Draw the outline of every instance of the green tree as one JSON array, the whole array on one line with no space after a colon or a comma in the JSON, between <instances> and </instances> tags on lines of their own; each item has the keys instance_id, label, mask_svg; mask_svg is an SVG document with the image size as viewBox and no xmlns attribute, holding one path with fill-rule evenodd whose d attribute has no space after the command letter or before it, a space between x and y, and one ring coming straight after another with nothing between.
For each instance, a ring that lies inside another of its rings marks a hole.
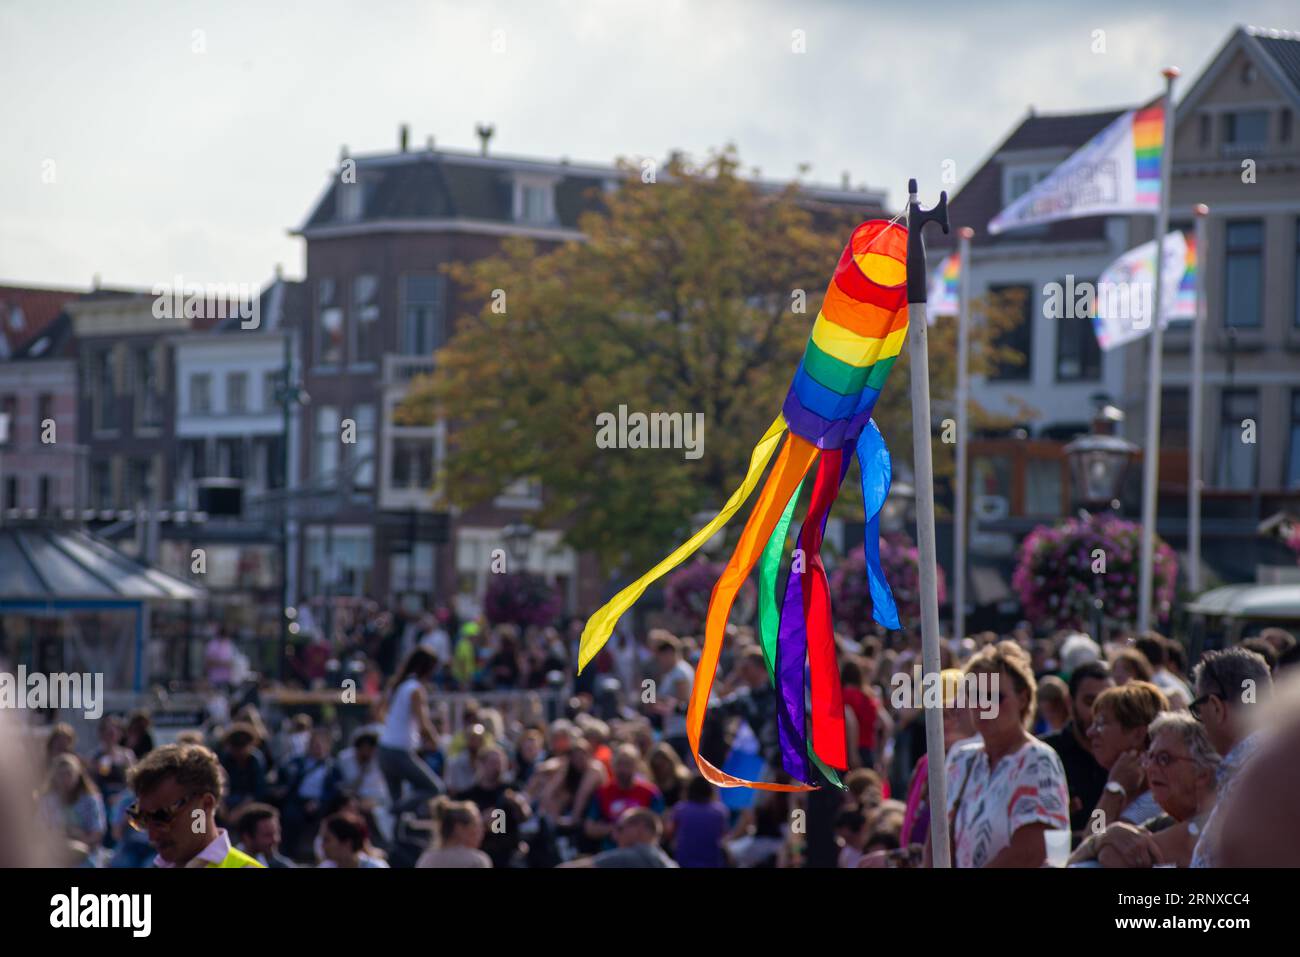
<instances>
[{"instance_id":1,"label":"green tree","mask_svg":"<svg viewBox=\"0 0 1300 957\"><path fill-rule=\"evenodd\" d=\"M694 513L718 508L742 477L754 444L779 411L828 281L856 220L843 210L810 207L795 184L773 193L739 177L736 153L728 148L697 167L676 156L651 184L632 172L579 224L587 239L543 250L527 239L509 239L494 257L447 268L466 300L482 307L459 319L455 335L438 354L435 373L414 383L397 419L407 423L449 422L449 449L439 477L452 503L465 508L490 499L517 478L541 481L545 505L536 520L563 528L568 545L597 553L605 565L639 573L690 533ZM603 450L596 445L597 415L616 412L621 404L630 411L704 413L703 456L690 461L680 449ZM897 460L911 461L910 413L906 348L880 398L876 414ZM941 320L931 331L931 373L937 400L952 393L954 375L953 322ZM976 343L987 343L1006 325L1013 310L985 308ZM977 346L972 365L976 373L1006 352ZM935 441L936 468L950 468L952 448ZM849 508L859 498L852 475L842 494ZM803 312L794 312L801 294L807 301Z\"/></svg>"}]
</instances>

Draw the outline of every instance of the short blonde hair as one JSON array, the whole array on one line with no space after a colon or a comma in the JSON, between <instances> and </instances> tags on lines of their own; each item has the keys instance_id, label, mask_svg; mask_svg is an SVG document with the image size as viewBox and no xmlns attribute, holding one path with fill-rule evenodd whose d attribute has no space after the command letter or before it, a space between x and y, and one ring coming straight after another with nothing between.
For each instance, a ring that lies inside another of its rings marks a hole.
<instances>
[{"instance_id":1,"label":"short blonde hair","mask_svg":"<svg viewBox=\"0 0 1300 957\"><path fill-rule=\"evenodd\" d=\"M1030 727L1036 713L1037 685L1029 656L1015 641L1002 640L981 649L965 664L964 674L993 674L1004 673L1011 678L1014 689L1017 693L1028 693L1028 702L1021 714L1022 723L1026 729Z\"/></svg>"}]
</instances>

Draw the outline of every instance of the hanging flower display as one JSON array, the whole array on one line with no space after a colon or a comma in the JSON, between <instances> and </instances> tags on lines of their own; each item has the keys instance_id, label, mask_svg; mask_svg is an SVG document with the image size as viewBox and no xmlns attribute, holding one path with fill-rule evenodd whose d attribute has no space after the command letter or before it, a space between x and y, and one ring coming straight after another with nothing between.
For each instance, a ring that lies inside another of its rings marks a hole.
<instances>
[{"instance_id":1,"label":"hanging flower display","mask_svg":"<svg viewBox=\"0 0 1300 957\"><path fill-rule=\"evenodd\" d=\"M904 531L890 531L880 535L881 565L894 596L901 622L919 625L920 619L919 570L919 550ZM842 561L831 576L829 583L837 621L845 622L858 633L866 632L872 619L872 602L867 575L864 549L860 545ZM947 599L945 574L942 567L937 567L938 602L941 606Z\"/></svg>"},{"instance_id":2,"label":"hanging flower display","mask_svg":"<svg viewBox=\"0 0 1300 957\"><path fill-rule=\"evenodd\" d=\"M552 623L561 610L561 602L555 588L539 575L528 573L494 574L489 580L484 600L484 614L491 624L509 623L524 627L531 625L544 626Z\"/></svg>"},{"instance_id":3,"label":"hanging flower display","mask_svg":"<svg viewBox=\"0 0 1300 957\"><path fill-rule=\"evenodd\" d=\"M1054 526L1037 526L1022 542L1012 584L1019 595L1025 618L1039 628L1088 629L1096 619L1098 599L1106 627L1130 627L1136 622L1139 599L1141 529L1138 524L1113 515L1099 514L1081 518L1070 518ZM1173 550L1157 536L1154 551L1155 617L1167 621L1176 595L1177 561Z\"/></svg>"}]
</instances>

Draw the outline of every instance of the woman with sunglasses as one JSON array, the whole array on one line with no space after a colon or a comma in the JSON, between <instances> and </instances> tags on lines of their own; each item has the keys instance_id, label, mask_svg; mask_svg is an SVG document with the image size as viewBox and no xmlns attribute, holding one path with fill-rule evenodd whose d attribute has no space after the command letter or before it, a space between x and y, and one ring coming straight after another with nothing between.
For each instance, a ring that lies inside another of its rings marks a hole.
<instances>
[{"instance_id":1,"label":"woman with sunglasses","mask_svg":"<svg viewBox=\"0 0 1300 957\"><path fill-rule=\"evenodd\" d=\"M1162 712L1149 726L1150 745L1141 758L1150 791L1163 813L1140 824L1120 821L1087 838L1070 858L1072 866L1092 861L1103 867L1143 868L1158 865L1188 867L1206 819L1215 804L1217 792L1215 779L1220 759L1202 725L1189 712Z\"/></svg>"}]
</instances>

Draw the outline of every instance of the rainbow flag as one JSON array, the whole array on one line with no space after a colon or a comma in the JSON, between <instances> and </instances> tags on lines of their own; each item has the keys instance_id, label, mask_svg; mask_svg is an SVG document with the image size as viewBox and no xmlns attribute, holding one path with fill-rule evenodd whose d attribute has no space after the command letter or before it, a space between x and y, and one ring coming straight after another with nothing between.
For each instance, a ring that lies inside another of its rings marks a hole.
<instances>
[{"instance_id":1,"label":"rainbow flag","mask_svg":"<svg viewBox=\"0 0 1300 957\"><path fill-rule=\"evenodd\" d=\"M1151 316L1154 309L1156 242L1153 240L1125 253L1103 271L1095 287L1093 326L1101 350L1109 350L1144 337L1152 327ZM1195 252L1187 248L1192 238L1177 229L1166 234L1163 244L1162 292L1161 299L1162 328L1168 326L1170 320L1192 318L1195 314Z\"/></svg>"},{"instance_id":2,"label":"rainbow flag","mask_svg":"<svg viewBox=\"0 0 1300 957\"><path fill-rule=\"evenodd\" d=\"M1196 318L1197 292L1197 252L1194 232L1184 232L1186 247L1183 275L1178 288L1177 296L1167 315L1171 320L1191 320Z\"/></svg>"},{"instance_id":3,"label":"rainbow flag","mask_svg":"<svg viewBox=\"0 0 1300 957\"><path fill-rule=\"evenodd\" d=\"M1136 184L1135 195L1137 202L1145 208L1155 208L1159 202L1162 149L1164 133L1164 115L1163 102L1161 101L1134 113L1132 124Z\"/></svg>"},{"instance_id":4,"label":"rainbow flag","mask_svg":"<svg viewBox=\"0 0 1300 957\"><path fill-rule=\"evenodd\" d=\"M989 222L989 233L996 234L1011 229L1088 216L1155 212L1159 204L1161 161L1164 144L1165 104L1161 98L1146 106L1124 113L1058 166L1046 177L1010 204Z\"/></svg>"},{"instance_id":5,"label":"rainbow flag","mask_svg":"<svg viewBox=\"0 0 1300 957\"><path fill-rule=\"evenodd\" d=\"M960 254L955 252L943 258L934 272L928 294L928 318L932 320L935 316L957 316L959 311Z\"/></svg>"}]
</instances>

